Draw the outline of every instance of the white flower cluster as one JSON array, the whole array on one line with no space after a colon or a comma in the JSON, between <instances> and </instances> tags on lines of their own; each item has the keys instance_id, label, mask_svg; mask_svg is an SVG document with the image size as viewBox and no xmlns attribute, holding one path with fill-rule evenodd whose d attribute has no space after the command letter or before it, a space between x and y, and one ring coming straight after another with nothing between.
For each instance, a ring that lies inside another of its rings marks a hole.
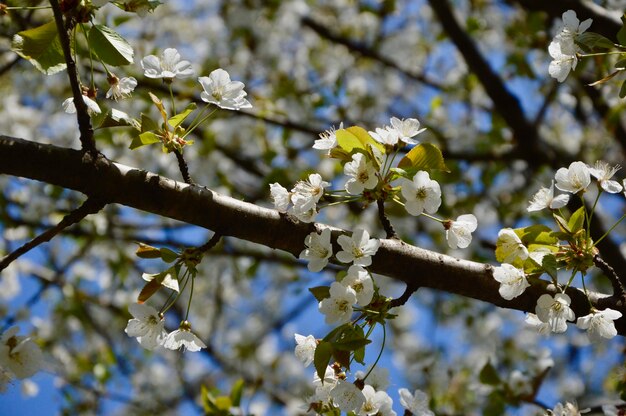
<instances>
[{"instance_id":1,"label":"white flower cluster","mask_svg":"<svg viewBox=\"0 0 626 416\"><path fill-rule=\"evenodd\" d=\"M527 210L531 212L547 208L553 210L560 209L568 203L571 194L579 194L586 191L591 183L591 176L596 177L599 192L618 193L624 189L621 184L611 178L621 167L611 166L603 161L597 161L592 168L581 161L571 162L568 168L560 168L556 173L550 188L541 188L533 197ZM495 267L493 273L494 279L500 283L499 293L505 300L510 300L521 295L530 285L522 268L514 266L513 264L521 265L527 258L531 258L537 265L541 266L543 258L550 253L549 249L542 247L529 251L515 231L508 227L499 231L497 243L497 251L503 262L502 266ZM529 314L525 321L543 334L565 332L567 328L566 322L575 320L575 315L570 307L571 299L566 293L557 293L554 297L548 294L544 294L538 298L534 314ZM577 323L578 328L587 330L590 339L595 342L603 338L611 338L618 335L613 321L623 316L620 312L608 308L601 311L592 309L590 314L578 318ZM554 192L555 180L557 189L567 193L555 197Z\"/></svg>"},{"instance_id":2,"label":"white flower cluster","mask_svg":"<svg viewBox=\"0 0 626 416\"><path fill-rule=\"evenodd\" d=\"M389 386L388 371L378 371L377 367L369 375L367 379L368 384L364 384L363 388L359 389L356 384L346 380L344 374L336 372L332 367L327 366L323 380L316 373L312 381L315 388L315 393L309 400L310 405L319 404L327 405L337 408L346 414L352 412L358 416L398 416L392 408L394 402L385 390ZM417 416L435 416L428 406L429 398L424 392L417 390L412 394L405 388L398 390L400 397L400 402L406 410ZM305 337L299 334L295 334L296 345L295 350L296 357L307 366L312 363L317 342L312 335ZM357 372L356 377L362 380L363 372Z\"/></svg>"},{"instance_id":3,"label":"white flower cluster","mask_svg":"<svg viewBox=\"0 0 626 416\"><path fill-rule=\"evenodd\" d=\"M553 60L551 62L549 66L549 74L559 82L563 82L566 78L570 71L575 69L578 61L578 55L579 49L575 42L576 37L587 30L591 25L593 19L588 19L581 23L573 10L567 10L562 16L563 20L554 39L550 44L548 48L549 53Z\"/></svg>"},{"instance_id":4,"label":"white flower cluster","mask_svg":"<svg viewBox=\"0 0 626 416\"><path fill-rule=\"evenodd\" d=\"M321 174L310 174L307 181L299 181L290 192L280 184L276 183L270 184L270 193L276 209L280 212L284 213L288 212L292 214L301 221L306 223L313 222L317 214L317 204L324 193L324 188L330 185L328 182L322 180Z\"/></svg>"},{"instance_id":5,"label":"white flower cluster","mask_svg":"<svg viewBox=\"0 0 626 416\"><path fill-rule=\"evenodd\" d=\"M165 322L162 315L157 312L153 307L145 304L130 304L129 311L134 318L129 320L125 331L129 337L136 337L141 346L149 350L153 350L159 346L173 350L181 349L194 352L199 351L207 346L191 331L190 323L184 320L178 329L168 334L164 328Z\"/></svg>"},{"instance_id":6,"label":"white flower cluster","mask_svg":"<svg viewBox=\"0 0 626 416\"><path fill-rule=\"evenodd\" d=\"M0 336L0 392L4 391L8 382L15 378L20 379L24 379L32 376L40 370L43 364L43 356L39 347L31 338L17 335L19 328L15 326L8 329Z\"/></svg>"}]
</instances>

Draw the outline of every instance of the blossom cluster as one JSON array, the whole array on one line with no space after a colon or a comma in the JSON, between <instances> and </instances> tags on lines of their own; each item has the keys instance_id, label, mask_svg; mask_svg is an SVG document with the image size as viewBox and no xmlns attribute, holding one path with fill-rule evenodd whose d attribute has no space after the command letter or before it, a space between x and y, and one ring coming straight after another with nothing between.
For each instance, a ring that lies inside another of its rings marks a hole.
<instances>
[{"instance_id":1,"label":"blossom cluster","mask_svg":"<svg viewBox=\"0 0 626 416\"><path fill-rule=\"evenodd\" d=\"M24 379L32 376L42 368L43 364L43 356L40 348L31 338L17 335L19 327L15 326L6 330L0 337L0 392L4 391L8 382L15 378L20 379Z\"/></svg>"},{"instance_id":2,"label":"blossom cluster","mask_svg":"<svg viewBox=\"0 0 626 416\"><path fill-rule=\"evenodd\" d=\"M172 350L176 350L181 349L194 352L199 351L207 346L191 331L191 326L188 321L183 321L177 330L169 333L165 330L165 324L164 317L149 305L136 303L129 306L129 311L134 318L129 320L125 331L129 337L136 337L140 345L148 350L152 350L160 346Z\"/></svg>"},{"instance_id":3,"label":"blossom cluster","mask_svg":"<svg viewBox=\"0 0 626 416\"><path fill-rule=\"evenodd\" d=\"M499 292L504 299L510 300L522 295L530 285L526 270L543 271L546 259L550 257L555 259L555 275L557 258L567 266L568 257L555 257L568 252L568 246L553 245L536 241L526 245L521 238L525 229L517 230L506 228L499 231L496 247L496 255L503 264L494 268L493 275L495 280L500 283ZM577 160L571 163L568 168L558 168L550 188L542 188L533 196L527 209L530 212L548 209L555 211L565 206L572 195L581 196L592 183L591 177L596 178L598 192L619 193L626 187L626 179L623 186L612 178L620 168L598 160L593 167ZM565 288L557 284L562 292L554 295L544 294L538 298L534 314L529 314L526 321L541 333L565 332L567 328L567 321L574 321L575 315L570 307L571 299L565 292ZM579 328L587 330L590 340L595 341L616 336L617 332L613 321L623 316L620 312L608 308L601 311L592 308L589 314L578 318L576 323ZM591 256L595 253L589 237L583 237L583 243L578 245L576 253ZM556 181L556 188L566 193L557 196L553 195ZM566 227L565 220L561 219L560 227ZM586 266L584 262L579 268L582 273Z\"/></svg>"},{"instance_id":4,"label":"blossom cluster","mask_svg":"<svg viewBox=\"0 0 626 416\"><path fill-rule=\"evenodd\" d=\"M324 194L324 188L330 185L328 182L322 180L322 176L316 173L310 175L306 181L300 181L296 183L293 189L289 191L277 182L270 185L271 196L275 206L278 211L284 213L288 212L292 214L302 222L313 222L318 213L317 204Z\"/></svg>"},{"instance_id":5,"label":"blossom cluster","mask_svg":"<svg viewBox=\"0 0 626 416\"><path fill-rule=\"evenodd\" d=\"M559 82L563 82L566 78L570 71L575 69L577 65L578 59L579 48L576 44L576 37L586 31L592 25L592 19L587 19L581 23L573 10L568 10L562 14L562 22L555 37L550 44L548 48L549 53L553 60L551 62L549 66L549 74Z\"/></svg>"}]
</instances>

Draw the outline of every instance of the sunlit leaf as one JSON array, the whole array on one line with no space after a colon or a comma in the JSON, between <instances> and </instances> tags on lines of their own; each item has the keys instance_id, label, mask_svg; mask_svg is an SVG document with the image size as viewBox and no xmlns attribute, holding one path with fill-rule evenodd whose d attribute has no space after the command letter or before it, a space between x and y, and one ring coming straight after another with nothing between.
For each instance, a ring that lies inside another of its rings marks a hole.
<instances>
[{"instance_id":1,"label":"sunlit leaf","mask_svg":"<svg viewBox=\"0 0 626 416\"><path fill-rule=\"evenodd\" d=\"M580 207L577 211L573 213L568 222L568 226L572 234L576 234L580 230L583 228L585 217L585 212L586 212L584 207Z\"/></svg>"},{"instance_id":2,"label":"sunlit leaf","mask_svg":"<svg viewBox=\"0 0 626 416\"><path fill-rule=\"evenodd\" d=\"M438 170L446 172L450 172L445 164L443 156L439 148L432 144L428 143L420 143L414 147L402 158L398 164L398 168L403 169L412 176L418 171L423 170L425 171Z\"/></svg>"},{"instance_id":3,"label":"sunlit leaf","mask_svg":"<svg viewBox=\"0 0 626 416\"><path fill-rule=\"evenodd\" d=\"M142 304L146 301L159 290L162 286L159 281L155 279L150 281L144 285L138 296L138 303Z\"/></svg>"},{"instance_id":4,"label":"sunlit leaf","mask_svg":"<svg viewBox=\"0 0 626 416\"><path fill-rule=\"evenodd\" d=\"M139 135L134 137L129 147L129 149L133 150L143 146L152 144L157 143L161 141L160 137L156 134L152 132L144 132Z\"/></svg>"},{"instance_id":5,"label":"sunlit leaf","mask_svg":"<svg viewBox=\"0 0 626 416\"><path fill-rule=\"evenodd\" d=\"M90 44L91 50L95 52L102 61L109 65L118 66L132 64L134 60L134 53L131 45L125 39L112 29L103 25L93 25L89 31L88 38Z\"/></svg>"},{"instance_id":6,"label":"sunlit leaf","mask_svg":"<svg viewBox=\"0 0 626 416\"><path fill-rule=\"evenodd\" d=\"M142 243L138 243L139 245L135 253L138 257L148 259L160 258L161 257L161 253L159 249L155 247Z\"/></svg>"},{"instance_id":7,"label":"sunlit leaf","mask_svg":"<svg viewBox=\"0 0 626 416\"><path fill-rule=\"evenodd\" d=\"M66 65L64 56L55 22L51 21L41 26L16 33L13 38L11 47L13 51L23 58L28 60L40 71L48 75L53 74L65 69Z\"/></svg>"},{"instance_id":8,"label":"sunlit leaf","mask_svg":"<svg viewBox=\"0 0 626 416\"><path fill-rule=\"evenodd\" d=\"M180 125L197 107L198 106L194 103L190 103L182 112L172 117L168 120L168 124L174 128Z\"/></svg>"}]
</instances>

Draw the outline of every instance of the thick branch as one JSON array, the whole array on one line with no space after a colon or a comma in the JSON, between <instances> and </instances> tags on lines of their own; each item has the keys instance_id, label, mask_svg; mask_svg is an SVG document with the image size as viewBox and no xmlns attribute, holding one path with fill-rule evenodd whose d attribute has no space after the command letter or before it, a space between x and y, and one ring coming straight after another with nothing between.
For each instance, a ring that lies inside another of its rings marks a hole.
<instances>
[{"instance_id":1,"label":"thick branch","mask_svg":"<svg viewBox=\"0 0 626 416\"><path fill-rule=\"evenodd\" d=\"M289 252L296 256L302 251L305 237L313 230L313 225L290 221L276 211L223 196L203 187L185 184L145 171L112 162L104 158L93 159L79 151L4 136L0 136L0 173L43 181L99 198L213 230L224 236L231 236ZM499 284L493 278L491 265L458 259L410 245L394 239L382 239L380 248L373 261L372 271L416 286L436 289L488 302L497 306L525 311L534 311L537 298L547 292L547 282L536 279L523 295L510 301L504 300L498 292ZM593 305L599 309L612 308L626 313L623 303L615 297L592 293L590 297ZM578 316L587 315L590 306L581 290L570 288L567 293L572 299L572 307ZM317 223L317 228L332 228L334 240L343 230ZM617 322L619 334L626 334L626 318Z\"/></svg>"}]
</instances>

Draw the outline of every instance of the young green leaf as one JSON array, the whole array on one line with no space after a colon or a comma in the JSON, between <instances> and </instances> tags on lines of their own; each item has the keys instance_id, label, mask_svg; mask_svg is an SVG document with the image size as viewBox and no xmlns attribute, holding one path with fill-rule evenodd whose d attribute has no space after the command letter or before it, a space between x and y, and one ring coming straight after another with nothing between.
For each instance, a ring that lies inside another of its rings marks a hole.
<instances>
[{"instance_id":1,"label":"young green leaf","mask_svg":"<svg viewBox=\"0 0 626 416\"><path fill-rule=\"evenodd\" d=\"M398 164L398 168L404 169L406 171L412 176L418 171L423 170L425 171L438 170L446 172L450 172L445 164L443 156L439 148L432 144L428 143L420 143L414 147L402 158Z\"/></svg>"},{"instance_id":2,"label":"young green leaf","mask_svg":"<svg viewBox=\"0 0 626 416\"><path fill-rule=\"evenodd\" d=\"M11 49L20 56L28 61L40 71L47 75L52 75L66 68L66 64L57 29L55 22L51 21L41 26L23 31L19 32L13 37Z\"/></svg>"},{"instance_id":3,"label":"young green leaf","mask_svg":"<svg viewBox=\"0 0 626 416\"><path fill-rule=\"evenodd\" d=\"M581 206L577 211L573 213L568 222L568 226L572 234L576 234L576 233L583 228L585 217L585 208Z\"/></svg>"},{"instance_id":4,"label":"young green leaf","mask_svg":"<svg viewBox=\"0 0 626 416\"><path fill-rule=\"evenodd\" d=\"M159 290L162 286L158 280L154 279L146 283L140 292L137 301L140 305L146 301Z\"/></svg>"},{"instance_id":5,"label":"young green leaf","mask_svg":"<svg viewBox=\"0 0 626 416\"><path fill-rule=\"evenodd\" d=\"M608 49L611 49L616 45L607 38L597 33L591 32L585 32L575 37L575 40L582 48L588 51L592 51Z\"/></svg>"},{"instance_id":6,"label":"young green leaf","mask_svg":"<svg viewBox=\"0 0 626 416\"><path fill-rule=\"evenodd\" d=\"M134 60L134 53L131 45L121 36L109 27L102 25L93 25L89 31L88 38L91 48L105 64L116 66L132 64Z\"/></svg>"},{"instance_id":7,"label":"young green leaf","mask_svg":"<svg viewBox=\"0 0 626 416\"><path fill-rule=\"evenodd\" d=\"M488 361L481 370L479 374L479 379L481 383L494 386L500 384L502 381L497 371L490 361Z\"/></svg>"},{"instance_id":8,"label":"young green leaf","mask_svg":"<svg viewBox=\"0 0 626 416\"><path fill-rule=\"evenodd\" d=\"M157 143L161 141L158 135L152 132L144 132L139 135L134 137L129 147L129 149L133 150L146 145Z\"/></svg>"},{"instance_id":9,"label":"young green leaf","mask_svg":"<svg viewBox=\"0 0 626 416\"><path fill-rule=\"evenodd\" d=\"M174 262L179 256L179 254L167 248L161 248L160 251L160 256L163 261L169 263Z\"/></svg>"},{"instance_id":10,"label":"young green leaf","mask_svg":"<svg viewBox=\"0 0 626 416\"><path fill-rule=\"evenodd\" d=\"M137 249L135 254L139 257L141 258L148 259L160 258L161 256L160 250L158 248L142 243L138 243L139 247Z\"/></svg>"},{"instance_id":11,"label":"young green leaf","mask_svg":"<svg viewBox=\"0 0 626 416\"><path fill-rule=\"evenodd\" d=\"M190 103L182 112L173 116L168 120L168 124L174 128L180 125L197 107L198 106L194 103Z\"/></svg>"},{"instance_id":12,"label":"young green leaf","mask_svg":"<svg viewBox=\"0 0 626 416\"><path fill-rule=\"evenodd\" d=\"M320 341L315 350L314 357L314 364L317 374L322 382L323 383L324 378L327 367L331 359L333 351L333 348L331 343L324 341Z\"/></svg>"},{"instance_id":13,"label":"young green leaf","mask_svg":"<svg viewBox=\"0 0 626 416\"><path fill-rule=\"evenodd\" d=\"M352 126L345 129L340 129L336 131L336 135L338 146L346 152L349 153L359 149L366 153L370 152L368 145L372 146L384 153L384 146L383 146L372 138L366 130L358 126Z\"/></svg>"},{"instance_id":14,"label":"young green leaf","mask_svg":"<svg viewBox=\"0 0 626 416\"><path fill-rule=\"evenodd\" d=\"M244 385L244 381L243 379L239 379L233 384L230 396L231 402L232 400L232 405L236 407L240 406Z\"/></svg>"},{"instance_id":15,"label":"young green leaf","mask_svg":"<svg viewBox=\"0 0 626 416\"><path fill-rule=\"evenodd\" d=\"M141 132L143 133L147 131L152 131L159 130L159 125L147 115L142 113L141 116Z\"/></svg>"}]
</instances>

